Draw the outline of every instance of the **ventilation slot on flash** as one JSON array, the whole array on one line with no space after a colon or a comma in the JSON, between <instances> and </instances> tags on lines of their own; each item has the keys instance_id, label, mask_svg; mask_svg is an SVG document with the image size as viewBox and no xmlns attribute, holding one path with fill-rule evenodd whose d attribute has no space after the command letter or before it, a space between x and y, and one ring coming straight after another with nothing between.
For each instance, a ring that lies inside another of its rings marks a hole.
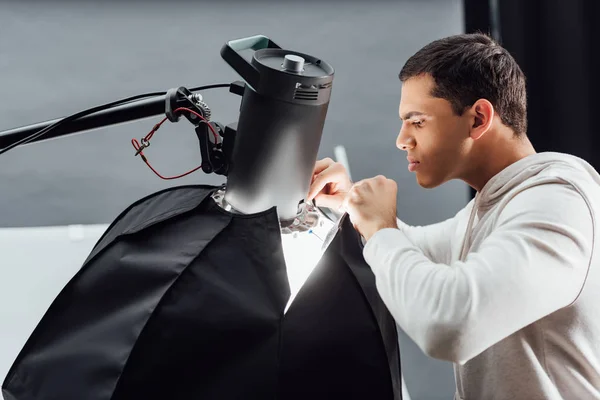
<instances>
[{"instance_id":1,"label":"ventilation slot on flash","mask_svg":"<svg viewBox=\"0 0 600 400\"><path fill-rule=\"evenodd\" d=\"M299 100L317 100L318 98L318 90L317 90L296 89L294 93L294 99Z\"/></svg>"}]
</instances>

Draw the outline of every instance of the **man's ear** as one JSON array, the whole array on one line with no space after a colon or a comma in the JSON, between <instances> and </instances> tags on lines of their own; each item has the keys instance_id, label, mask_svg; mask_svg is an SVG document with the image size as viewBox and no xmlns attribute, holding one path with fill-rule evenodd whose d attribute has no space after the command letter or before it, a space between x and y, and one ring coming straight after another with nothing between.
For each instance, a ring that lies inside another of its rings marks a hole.
<instances>
[{"instance_id":1,"label":"man's ear","mask_svg":"<svg viewBox=\"0 0 600 400\"><path fill-rule=\"evenodd\" d=\"M495 112L493 105L487 99L478 99L469 110L471 123L470 132L470 137L475 140L481 138L484 134L488 132L491 127L494 118Z\"/></svg>"}]
</instances>

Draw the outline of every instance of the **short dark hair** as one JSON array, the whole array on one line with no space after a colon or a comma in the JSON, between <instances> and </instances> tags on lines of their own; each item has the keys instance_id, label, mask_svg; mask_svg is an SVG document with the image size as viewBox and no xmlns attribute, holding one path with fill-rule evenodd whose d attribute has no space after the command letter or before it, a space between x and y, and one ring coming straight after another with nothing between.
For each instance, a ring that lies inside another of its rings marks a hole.
<instances>
[{"instance_id":1,"label":"short dark hair","mask_svg":"<svg viewBox=\"0 0 600 400\"><path fill-rule=\"evenodd\" d=\"M527 99L525 75L510 53L488 35L479 33L461 34L447 37L429 43L408 59L399 74L399 78L403 82L413 77L428 73L434 79L436 86L431 95L448 100L457 115L462 115L466 108L470 107L479 99L484 98L491 102L503 123L511 128L518 137L527 133Z\"/></svg>"}]
</instances>

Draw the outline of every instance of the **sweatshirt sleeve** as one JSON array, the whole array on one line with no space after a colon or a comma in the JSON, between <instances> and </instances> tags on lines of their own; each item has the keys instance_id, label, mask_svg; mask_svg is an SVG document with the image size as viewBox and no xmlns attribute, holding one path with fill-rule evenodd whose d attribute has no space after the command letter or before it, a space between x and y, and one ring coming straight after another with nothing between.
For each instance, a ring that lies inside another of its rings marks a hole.
<instances>
[{"instance_id":1,"label":"sweatshirt sleeve","mask_svg":"<svg viewBox=\"0 0 600 400\"><path fill-rule=\"evenodd\" d=\"M458 215L438 223L422 226L412 226L405 223L397 217L397 222L398 228L413 245L418 249L431 261L439 263L449 262L452 254L452 239L456 231L459 219ZM362 244L366 246L367 240L361 235Z\"/></svg>"},{"instance_id":2,"label":"sweatshirt sleeve","mask_svg":"<svg viewBox=\"0 0 600 400\"><path fill-rule=\"evenodd\" d=\"M532 187L516 195L501 211L494 230L486 237L477 250L469 253L465 260L448 264L431 262L402 230L388 228L376 232L367 243L363 251L365 259L374 272L378 292L396 321L424 352L432 357L462 364L513 333L555 311L572 303L581 291L589 266L593 243L593 217L585 199L571 185L554 183Z\"/></svg>"},{"instance_id":3,"label":"sweatshirt sleeve","mask_svg":"<svg viewBox=\"0 0 600 400\"><path fill-rule=\"evenodd\" d=\"M458 223L461 219L462 214L469 212L473 205L473 199L469 204L461 210L453 217L438 223L422 226L409 226L397 217L397 224L399 229L414 246L422 251L425 256L430 260L437 263L446 263L450 261L452 252L452 243L458 228Z\"/></svg>"},{"instance_id":4,"label":"sweatshirt sleeve","mask_svg":"<svg viewBox=\"0 0 600 400\"><path fill-rule=\"evenodd\" d=\"M450 261L452 253L453 240L456 236L457 229L459 229L459 223L464 216L464 214L468 214L472 208L475 200L471 200L465 207L458 211L456 215L443 221L437 223L421 226L416 226L408 225L399 218L396 218L398 229L402 231L408 240L426 256L429 260L439 263L446 263ZM366 240L361 236L362 245L366 245ZM342 217L335 215L339 218Z\"/></svg>"}]
</instances>

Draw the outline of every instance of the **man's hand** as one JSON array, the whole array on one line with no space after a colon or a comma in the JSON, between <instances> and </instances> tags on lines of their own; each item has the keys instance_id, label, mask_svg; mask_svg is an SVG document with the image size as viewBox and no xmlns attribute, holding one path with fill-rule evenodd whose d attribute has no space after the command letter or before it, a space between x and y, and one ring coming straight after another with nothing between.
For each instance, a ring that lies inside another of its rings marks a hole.
<instances>
[{"instance_id":1,"label":"man's hand","mask_svg":"<svg viewBox=\"0 0 600 400\"><path fill-rule=\"evenodd\" d=\"M367 241L378 231L385 228L397 228L396 212L397 196L397 183L380 175L378 177L362 180L354 184L346 196L342 205L342 209L347 212L355 228Z\"/></svg>"},{"instance_id":2,"label":"man's hand","mask_svg":"<svg viewBox=\"0 0 600 400\"><path fill-rule=\"evenodd\" d=\"M345 197L352 186L348 173L345 168L341 163L334 162L331 158L326 158L316 162L313 173L311 185L306 198L306 202L314 199L314 201L317 206L329 208L337 212L342 204Z\"/></svg>"}]
</instances>

